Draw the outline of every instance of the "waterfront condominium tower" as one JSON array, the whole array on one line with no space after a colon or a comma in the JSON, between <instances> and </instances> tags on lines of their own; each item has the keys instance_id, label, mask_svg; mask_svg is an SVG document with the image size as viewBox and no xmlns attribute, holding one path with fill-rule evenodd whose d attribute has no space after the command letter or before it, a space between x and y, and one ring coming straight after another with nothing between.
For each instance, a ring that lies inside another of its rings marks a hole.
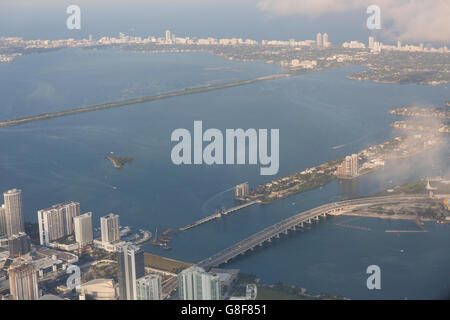
<instances>
[{"instance_id":1,"label":"waterfront condominium tower","mask_svg":"<svg viewBox=\"0 0 450 320\"><path fill-rule=\"evenodd\" d=\"M235 198L243 198L247 196L250 192L249 184L246 182L235 186L234 190L235 196Z\"/></svg>"},{"instance_id":2,"label":"waterfront condominium tower","mask_svg":"<svg viewBox=\"0 0 450 320\"><path fill-rule=\"evenodd\" d=\"M338 167L338 175L342 177L357 177L359 173L358 168L358 156L357 154L353 154L350 156L346 156L343 162Z\"/></svg>"},{"instance_id":3,"label":"waterfront condominium tower","mask_svg":"<svg viewBox=\"0 0 450 320\"><path fill-rule=\"evenodd\" d=\"M22 263L14 262L11 266L8 271L9 274L10 292L14 299L15 300L36 300L39 298L38 291L38 285L37 274L34 265L27 263Z\"/></svg>"},{"instance_id":4,"label":"waterfront condominium tower","mask_svg":"<svg viewBox=\"0 0 450 320\"><path fill-rule=\"evenodd\" d=\"M205 269L195 266L189 268L182 271L178 276L178 286L179 296L180 300L221 300L221 285L219 277L206 272L205 273Z\"/></svg>"},{"instance_id":5,"label":"waterfront condominium tower","mask_svg":"<svg viewBox=\"0 0 450 320\"><path fill-rule=\"evenodd\" d=\"M52 241L56 240L73 233L74 227L73 219L80 215L80 204L77 202L64 202L66 203L57 204L47 209L39 210L38 213L38 220L40 239L40 245L48 245Z\"/></svg>"},{"instance_id":6,"label":"waterfront condominium tower","mask_svg":"<svg viewBox=\"0 0 450 320\"><path fill-rule=\"evenodd\" d=\"M136 282L137 300L161 300L161 277L155 274L152 274L139 278Z\"/></svg>"},{"instance_id":7,"label":"waterfront condominium tower","mask_svg":"<svg viewBox=\"0 0 450 320\"><path fill-rule=\"evenodd\" d=\"M83 247L89 244L93 241L92 215L92 212L89 212L82 215L77 216L73 218L74 224L75 239L77 243L79 243L80 247Z\"/></svg>"},{"instance_id":8,"label":"waterfront condominium tower","mask_svg":"<svg viewBox=\"0 0 450 320\"><path fill-rule=\"evenodd\" d=\"M118 272L119 294L120 300L138 300L137 289L137 279L144 277L145 273L144 262L144 251L138 246L127 243L118 247L117 257L118 267Z\"/></svg>"},{"instance_id":9,"label":"waterfront condominium tower","mask_svg":"<svg viewBox=\"0 0 450 320\"><path fill-rule=\"evenodd\" d=\"M5 217L7 236L9 237L20 232L24 232L24 225L22 209L22 191L19 189L13 189L5 192L4 195Z\"/></svg>"},{"instance_id":10,"label":"waterfront condominium tower","mask_svg":"<svg viewBox=\"0 0 450 320\"><path fill-rule=\"evenodd\" d=\"M101 236L102 242L109 243L114 243L120 240L120 233L119 229L120 225L119 220L119 216L111 213L101 218L100 217L101 227Z\"/></svg>"}]
</instances>

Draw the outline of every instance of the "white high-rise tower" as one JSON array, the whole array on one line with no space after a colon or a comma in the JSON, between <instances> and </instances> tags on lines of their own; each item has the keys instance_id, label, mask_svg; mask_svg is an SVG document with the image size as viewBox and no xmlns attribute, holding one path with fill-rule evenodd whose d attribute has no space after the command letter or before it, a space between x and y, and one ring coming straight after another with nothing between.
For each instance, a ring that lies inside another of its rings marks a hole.
<instances>
[{"instance_id":1,"label":"white high-rise tower","mask_svg":"<svg viewBox=\"0 0 450 320\"><path fill-rule=\"evenodd\" d=\"M170 44L172 41L171 35L171 31L170 30L166 30L165 33L165 40L166 44Z\"/></svg>"},{"instance_id":2,"label":"white high-rise tower","mask_svg":"<svg viewBox=\"0 0 450 320\"><path fill-rule=\"evenodd\" d=\"M100 217L101 227L101 234L102 242L109 243L114 243L120 240L120 234L119 229L120 225L119 220L119 216L111 213L101 218Z\"/></svg>"},{"instance_id":3,"label":"white high-rise tower","mask_svg":"<svg viewBox=\"0 0 450 320\"><path fill-rule=\"evenodd\" d=\"M22 209L22 199L21 195L22 191L19 189L13 189L4 193L5 217L7 236L9 237L20 232L24 232L24 225Z\"/></svg>"},{"instance_id":4,"label":"white high-rise tower","mask_svg":"<svg viewBox=\"0 0 450 320\"><path fill-rule=\"evenodd\" d=\"M317 33L316 38L316 45L319 49L320 48L323 46L322 34L321 33Z\"/></svg>"},{"instance_id":5,"label":"white high-rise tower","mask_svg":"<svg viewBox=\"0 0 450 320\"><path fill-rule=\"evenodd\" d=\"M74 229L76 242L80 244L81 248L89 244L93 241L92 216L92 212L89 212L82 215L73 218L74 224Z\"/></svg>"}]
</instances>

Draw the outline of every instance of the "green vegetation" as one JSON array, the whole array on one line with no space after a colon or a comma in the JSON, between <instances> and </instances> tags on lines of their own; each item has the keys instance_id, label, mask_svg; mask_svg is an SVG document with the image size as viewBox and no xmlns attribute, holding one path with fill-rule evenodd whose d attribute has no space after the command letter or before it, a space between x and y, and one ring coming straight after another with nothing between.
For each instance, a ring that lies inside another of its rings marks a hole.
<instances>
[{"instance_id":1,"label":"green vegetation","mask_svg":"<svg viewBox=\"0 0 450 320\"><path fill-rule=\"evenodd\" d=\"M299 287L293 286L288 285L283 283L277 283L273 285L258 285L257 300L323 300L327 299L332 300L341 300L345 298L329 294L325 294L321 293L320 295L314 296L307 294L305 289Z\"/></svg>"},{"instance_id":2,"label":"green vegetation","mask_svg":"<svg viewBox=\"0 0 450 320\"><path fill-rule=\"evenodd\" d=\"M388 191L386 190L375 194L375 196L382 196L389 195L406 193L407 194L418 194L426 192L426 185L427 183L425 179L421 179L416 181L396 186Z\"/></svg>"},{"instance_id":3,"label":"green vegetation","mask_svg":"<svg viewBox=\"0 0 450 320\"><path fill-rule=\"evenodd\" d=\"M174 273L178 273L185 269L190 267L192 264L176 260L171 259L156 255L148 253L144 253L144 263L146 267L153 268Z\"/></svg>"},{"instance_id":4,"label":"green vegetation","mask_svg":"<svg viewBox=\"0 0 450 320\"><path fill-rule=\"evenodd\" d=\"M257 300L316 300L319 298L308 296L304 294L304 290L302 288L294 287L289 286L282 283L278 283L273 285L258 285L257 292Z\"/></svg>"},{"instance_id":5,"label":"green vegetation","mask_svg":"<svg viewBox=\"0 0 450 320\"><path fill-rule=\"evenodd\" d=\"M306 289L295 286L288 285L280 282L272 285L258 283L258 280L255 275L240 273L239 278L232 293L233 296L245 296L245 289L247 284L256 283L257 285L257 300L312 300L335 299L344 299L344 298L336 296L329 294L322 294L315 296L310 295L306 293Z\"/></svg>"},{"instance_id":6,"label":"green vegetation","mask_svg":"<svg viewBox=\"0 0 450 320\"><path fill-rule=\"evenodd\" d=\"M96 279L111 279L116 277L117 273L117 264L115 263L102 263L95 266L90 267L88 271L83 273L82 280L85 282Z\"/></svg>"}]
</instances>

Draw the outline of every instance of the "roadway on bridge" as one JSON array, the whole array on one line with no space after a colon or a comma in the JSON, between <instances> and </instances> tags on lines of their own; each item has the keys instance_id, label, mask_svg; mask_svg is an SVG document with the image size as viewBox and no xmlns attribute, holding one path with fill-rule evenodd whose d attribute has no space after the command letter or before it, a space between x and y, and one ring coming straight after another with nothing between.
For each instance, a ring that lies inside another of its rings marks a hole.
<instances>
[{"instance_id":1,"label":"roadway on bridge","mask_svg":"<svg viewBox=\"0 0 450 320\"><path fill-rule=\"evenodd\" d=\"M429 199L424 195L392 195L394 196L369 197L330 203L311 209L307 210L285 219L258 232L200 262L197 265L205 269L213 267L217 267L228 262L232 259L276 237L293 230L303 223L308 223L308 220L315 219L327 214L338 213L344 214L355 209L361 209L376 205L408 203ZM166 282L163 288L163 292L166 296L176 289L177 283L176 277Z\"/></svg>"}]
</instances>

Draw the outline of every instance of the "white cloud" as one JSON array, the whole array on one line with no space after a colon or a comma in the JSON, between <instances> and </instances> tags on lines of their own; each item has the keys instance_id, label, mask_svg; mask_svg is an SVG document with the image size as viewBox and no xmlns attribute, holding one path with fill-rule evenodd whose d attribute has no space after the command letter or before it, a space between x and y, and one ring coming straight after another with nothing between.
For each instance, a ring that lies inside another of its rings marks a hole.
<instances>
[{"instance_id":1,"label":"white cloud","mask_svg":"<svg viewBox=\"0 0 450 320\"><path fill-rule=\"evenodd\" d=\"M378 5L381 9L381 16L383 29L382 32L389 38L414 41L435 41L450 42L450 0L259 0L257 5L259 9L281 15L303 15L315 17L326 13L343 12L354 10L361 10L362 22L367 18L366 8L370 5Z\"/></svg>"}]
</instances>

